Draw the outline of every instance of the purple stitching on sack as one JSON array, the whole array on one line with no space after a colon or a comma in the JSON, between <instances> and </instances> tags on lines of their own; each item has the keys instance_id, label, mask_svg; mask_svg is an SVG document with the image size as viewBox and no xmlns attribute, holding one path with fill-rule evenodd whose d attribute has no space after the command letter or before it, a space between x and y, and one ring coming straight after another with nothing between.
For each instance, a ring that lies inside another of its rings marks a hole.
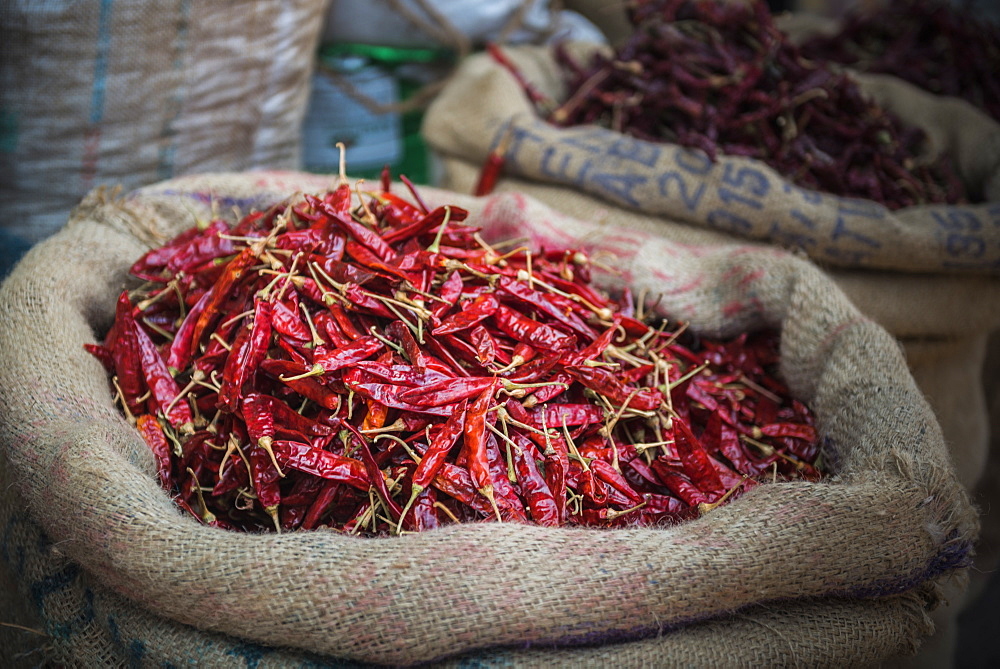
<instances>
[{"instance_id":1,"label":"purple stitching on sack","mask_svg":"<svg viewBox=\"0 0 1000 669\"><path fill-rule=\"evenodd\" d=\"M161 195L186 197L210 206L215 205L227 208L236 207L242 211L248 211L255 208L266 209L276 203L277 199L266 194L240 198L241 197L222 196L208 192L195 192L171 189L156 193Z\"/></svg>"},{"instance_id":2,"label":"purple stitching on sack","mask_svg":"<svg viewBox=\"0 0 1000 669\"><path fill-rule=\"evenodd\" d=\"M866 586L840 591L825 593L826 597L874 598L903 593L934 577L952 569L969 567L972 562L972 542L956 541L957 532L953 532L938 555L931 559L926 567L909 578L895 581L878 582ZM497 652L505 648L566 648L638 641L665 634L703 620L711 620L724 612L702 618L693 618L666 625L595 631L591 633L571 633L564 637L544 639L492 649L478 649L469 655L472 666L482 666L474 661L474 653ZM747 606L786 601L795 601L794 597L756 602Z\"/></svg>"},{"instance_id":3,"label":"purple stitching on sack","mask_svg":"<svg viewBox=\"0 0 1000 669\"><path fill-rule=\"evenodd\" d=\"M830 593L861 598L871 598L902 593L950 570L969 567L972 563L973 543L966 541L954 541L956 534L952 533L951 537L943 545L941 552L929 561L926 567L908 578L894 581L883 581L849 589L840 593Z\"/></svg>"}]
</instances>

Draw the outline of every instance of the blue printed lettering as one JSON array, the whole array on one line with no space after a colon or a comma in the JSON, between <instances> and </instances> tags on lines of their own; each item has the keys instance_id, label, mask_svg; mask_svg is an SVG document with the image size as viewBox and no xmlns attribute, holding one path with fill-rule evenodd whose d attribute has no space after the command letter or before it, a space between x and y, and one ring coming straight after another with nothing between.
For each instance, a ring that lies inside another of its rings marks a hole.
<instances>
[{"instance_id":1,"label":"blue printed lettering","mask_svg":"<svg viewBox=\"0 0 1000 669\"><path fill-rule=\"evenodd\" d=\"M719 186L718 193L719 199L727 206L731 206L734 204L741 204L754 209L759 209L763 208L763 203L758 200L740 194L727 188Z\"/></svg>"},{"instance_id":2,"label":"blue printed lettering","mask_svg":"<svg viewBox=\"0 0 1000 669\"><path fill-rule=\"evenodd\" d=\"M791 247L804 249L815 247L817 240L813 237L809 235L795 232L777 222L773 222L768 236L776 242Z\"/></svg>"},{"instance_id":3,"label":"blue printed lettering","mask_svg":"<svg viewBox=\"0 0 1000 669\"><path fill-rule=\"evenodd\" d=\"M117 620L113 614L109 614L107 617L107 627L111 640L116 646L121 647L122 643L120 631L118 627Z\"/></svg>"},{"instance_id":4,"label":"blue printed lettering","mask_svg":"<svg viewBox=\"0 0 1000 669\"><path fill-rule=\"evenodd\" d=\"M77 578L80 572L80 567L74 563L69 563L63 569L36 582L31 585L31 593L32 599L37 609L42 610L44 606L44 599L48 596L52 594L63 590L70 586Z\"/></svg>"},{"instance_id":5,"label":"blue printed lettering","mask_svg":"<svg viewBox=\"0 0 1000 669\"><path fill-rule=\"evenodd\" d=\"M653 167L659 159L661 154L661 148L650 142L641 141L628 137L624 137L612 143L609 148L608 155L638 163L647 167Z\"/></svg>"},{"instance_id":6,"label":"blue printed lettering","mask_svg":"<svg viewBox=\"0 0 1000 669\"><path fill-rule=\"evenodd\" d=\"M549 146L544 149L540 163L539 168L542 174L559 181L563 181L571 183L576 183L580 180L571 176L571 169L574 156L568 152L562 151L559 146ZM589 168L589 161L584 163L584 174Z\"/></svg>"},{"instance_id":7,"label":"blue printed lettering","mask_svg":"<svg viewBox=\"0 0 1000 669\"><path fill-rule=\"evenodd\" d=\"M880 248L881 246L879 242L858 232L850 230L847 226L847 222L844 217L838 216L835 228L831 236L832 241L837 241L844 237L852 238L864 244L873 248Z\"/></svg>"},{"instance_id":8,"label":"blue printed lettering","mask_svg":"<svg viewBox=\"0 0 1000 669\"><path fill-rule=\"evenodd\" d=\"M963 230L968 231L973 231L982 229L983 223L975 213L971 211L954 208L948 208L946 209L933 211L932 215L937 224L943 229L957 231Z\"/></svg>"},{"instance_id":9,"label":"blue printed lettering","mask_svg":"<svg viewBox=\"0 0 1000 669\"><path fill-rule=\"evenodd\" d=\"M632 192L636 187L647 183L647 177L637 174L594 173L590 180L591 183L606 194L613 196L633 206L640 206L637 198L633 196ZM587 167L589 168L589 161Z\"/></svg>"},{"instance_id":10,"label":"blue printed lettering","mask_svg":"<svg viewBox=\"0 0 1000 669\"><path fill-rule=\"evenodd\" d=\"M256 669L265 655L271 653L271 649L257 644L247 643L235 644L232 648L227 651L227 654L236 657L242 657L246 663L247 669Z\"/></svg>"},{"instance_id":11,"label":"blue printed lettering","mask_svg":"<svg viewBox=\"0 0 1000 669\"><path fill-rule=\"evenodd\" d=\"M704 152L678 147L675 152L674 159L678 166L688 173L698 176L703 176L707 174L711 171L715 164Z\"/></svg>"},{"instance_id":12,"label":"blue printed lettering","mask_svg":"<svg viewBox=\"0 0 1000 669\"><path fill-rule=\"evenodd\" d=\"M133 639L129 646L128 652L129 662L129 666L138 669L142 668L142 662L146 653L146 649L145 645L141 640Z\"/></svg>"},{"instance_id":13,"label":"blue printed lettering","mask_svg":"<svg viewBox=\"0 0 1000 669\"><path fill-rule=\"evenodd\" d=\"M83 597L83 605L80 616L80 619L83 624L87 624L93 621L96 617L94 606L94 601L95 597L94 592L88 588L84 590Z\"/></svg>"},{"instance_id":14,"label":"blue printed lettering","mask_svg":"<svg viewBox=\"0 0 1000 669\"><path fill-rule=\"evenodd\" d=\"M864 218L880 220L884 218L887 210L883 205L874 202L858 199L839 198L837 202L837 206L839 214L844 214L856 216Z\"/></svg>"},{"instance_id":15,"label":"blue printed lettering","mask_svg":"<svg viewBox=\"0 0 1000 669\"><path fill-rule=\"evenodd\" d=\"M818 205L822 200L822 195L820 192L800 187L788 182L784 182L783 189L785 193L799 195L806 204Z\"/></svg>"},{"instance_id":16,"label":"blue printed lettering","mask_svg":"<svg viewBox=\"0 0 1000 669\"><path fill-rule=\"evenodd\" d=\"M799 210L792 209L789 213L794 220L811 230L816 230L816 223L805 214Z\"/></svg>"},{"instance_id":17,"label":"blue printed lettering","mask_svg":"<svg viewBox=\"0 0 1000 669\"><path fill-rule=\"evenodd\" d=\"M873 203L867 203L861 200L849 200L843 199L838 202L838 214L834 230L831 235L831 240L836 241L844 237L851 238L873 248L881 248L881 244L876 240L850 228L848 216L856 216L860 218L871 220L878 220L883 219L886 211L883 206Z\"/></svg>"},{"instance_id":18,"label":"blue printed lettering","mask_svg":"<svg viewBox=\"0 0 1000 669\"><path fill-rule=\"evenodd\" d=\"M986 250L986 243L981 237L967 234L961 234L957 232L951 232L946 239L946 249L949 255L954 256L959 256L971 258L981 258Z\"/></svg>"},{"instance_id":19,"label":"blue printed lettering","mask_svg":"<svg viewBox=\"0 0 1000 669\"><path fill-rule=\"evenodd\" d=\"M1000 228L1000 203L993 203L987 207L986 211L992 225Z\"/></svg>"},{"instance_id":20,"label":"blue printed lettering","mask_svg":"<svg viewBox=\"0 0 1000 669\"><path fill-rule=\"evenodd\" d=\"M595 155L602 155L608 153L608 146L611 139L617 139L619 135L602 128L596 127L583 126L578 128L560 130L559 143L579 149Z\"/></svg>"},{"instance_id":21,"label":"blue printed lettering","mask_svg":"<svg viewBox=\"0 0 1000 669\"><path fill-rule=\"evenodd\" d=\"M752 224L746 219L728 211L719 209L711 211L706 218L706 221L710 227L720 230L741 234L745 234L752 231Z\"/></svg>"},{"instance_id":22,"label":"blue printed lettering","mask_svg":"<svg viewBox=\"0 0 1000 669\"><path fill-rule=\"evenodd\" d=\"M113 614L109 614L107 618L107 628L112 642L115 646L124 651L128 658L128 666L137 668L143 666L143 661L146 655L146 647L144 642L138 639L132 639L126 646L116 619Z\"/></svg>"},{"instance_id":23,"label":"blue printed lettering","mask_svg":"<svg viewBox=\"0 0 1000 669\"><path fill-rule=\"evenodd\" d=\"M736 189L746 190L751 194L758 197L763 197L768 194L770 187L770 182L767 177L762 171L749 167L737 167L732 163L727 163L724 168L722 182Z\"/></svg>"},{"instance_id":24,"label":"blue printed lettering","mask_svg":"<svg viewBox=\"0 0 1000 669\"><path fill-rule=\"evenodd\" d=\"M699 206L705 190L706 186L704 182L697 182L693 188L679 172L666 172L659 178L659 189L660 195L666 198L672 197L671 190L671 183L676 182L677 186L678 195L686 208L690 212L694 212Z\"/></svg>"},{"instance_id":25,"label":"blue printed lettering","mask_svg":"<svg viewBox=\"0 0 1000 669\"><path fill-rule=\"evenodd\" d=\"M540 135L536 134L525 128L514 126L510 126L509 143L507 150L504 156L505 168L514 173L523 171L519 169L519 157L527 144L540 144L542 139Z\"/></svg>"}]
</instances>

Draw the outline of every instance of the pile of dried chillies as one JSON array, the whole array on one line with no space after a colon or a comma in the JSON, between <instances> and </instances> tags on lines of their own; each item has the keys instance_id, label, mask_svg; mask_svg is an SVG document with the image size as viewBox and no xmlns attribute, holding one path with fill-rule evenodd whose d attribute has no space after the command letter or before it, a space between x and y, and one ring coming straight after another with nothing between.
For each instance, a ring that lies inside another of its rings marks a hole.
<instances>
[{"instance_id":1,"label":"pile of dried chillies","mask_svg":"<svg viewBox=\"0 0 1000 669\"><path fill-rule=\"evenodd\" d=\"M815 35L799 45L807 58L837 62L861 71L891 74L933 93L963 98L1000 121L1000 24L983 19L971 7L961 8L953 3L927 0L894 0L884 6L866 11L854 10L845 17L839 31L833 35Z\"/></svg>"},{"instance_id":2,"label":"pile of dried chillies","mask_svg":"<svg viewBox=\"0 0 1000 669\"><path fill-rule=\"evenodd\" d=\"M812 416L772 373L778 358L776 335L760 333L720 343L647 325L641 302L625 290L615 302L590 285L591 261L581 251L514 248L503 253L483 241L460 207L426 208L412 186L413 202L391 193L386 175L380 192L357 193L358 207L346 182L323 195L308 195L241 218L234 226L218 219L192 228L140 258L131 269L145 284L120 296L113 325L102 344L86 345L109 369L117 399L155 455L160 482L180 506L208 525L250 531L329 528L368 536L429 529L443 524L487 520L612 527L675 522L702 514L763 480L820 477L815 465L819 447Z\"/></svg>"},{"instance_id":3,"label":"pile of dried chillies","mask_svg":"<svg viewBox=\"0 0 1000 669\"><path fill-rule=\"evenodd\" d=\"M853 81L825 63L807 60L776 25L764 0L743 3L712 0L639 0L629 7L634 32L613 54L596 53L588 65L578 63L563 45L555 47L555 56L562 67L569 95L558 107L528 83L498 47L489 47L494 59L515 74L543 118L559 126L597 124L650 142L668 142L702 150L713 160L720 154L753 158L764 162L797 185L841 196L866 198L894 209L921 204L962 202L966 196L961 182L945 157L932 161L921 158L926 139L922 129L905 126L896 116L867 98Z\"/></svg>"}]
</instances>

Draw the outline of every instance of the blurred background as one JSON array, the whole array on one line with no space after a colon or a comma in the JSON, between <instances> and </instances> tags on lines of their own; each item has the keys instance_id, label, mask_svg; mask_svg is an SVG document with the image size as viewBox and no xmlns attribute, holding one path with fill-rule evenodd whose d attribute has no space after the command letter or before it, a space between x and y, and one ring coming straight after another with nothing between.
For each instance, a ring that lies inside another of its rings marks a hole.
<instances>
[{"instance_id":1,"label":"blurred background","mask_svg":"<svg viewBox=\"0 0 1000 669\"><path fill-rule=\"evenodd\" d=\"M0 1L0 277L6 275L27 250L68 223L73 207L94 189L106 189L108 196L184 174L267 169L336 173L339 159L338 141L347 144L351 177L374 179L385 165L421 184L435 184L435 164L419 134L423 111L460 60L489 42L545 44L559 38L618 43L630 30L619 0L285 0L164 1L28 2ZM992 576L997 543L996 531L985 525L981 556L954 643L956 667L1000 666L1000 580ZM874 11L888 0L768 0L771 10L807 16L832 26L854 11ZM995 0L952 0L961 11L984 21L1000 21L1000 3ZM988 491L972 491L979 505L989 507ZM992 461L982 480L1000 480Z\"/></svg>"},{"instance_id":2,"label":"blurred background","mask_svg":"<svg viewBox=\"0 0 1000 669\"><path fill-rule=\"evenodd\" d=\"M628 33L623 0L292 0L280 3L246 0L217 2L117 0L26 3L4 0L0 5L0 271L3 276L27 249L65 224L73 206L95 187L131 189L182 174L259 169L302 169L318 172L336 171L338 140L349 146L352 175L371 177L386 164L420 184L433 182L432 165L419 133L422 112L459 60L489 41L540 44L563 38L616 43ZM871 11L889 0L766 0L771 9L835 21L854 11ZM990 0L937 0L952 3L980 19L1000 19L1000 3Z\"/></svg>"}]
</instances>

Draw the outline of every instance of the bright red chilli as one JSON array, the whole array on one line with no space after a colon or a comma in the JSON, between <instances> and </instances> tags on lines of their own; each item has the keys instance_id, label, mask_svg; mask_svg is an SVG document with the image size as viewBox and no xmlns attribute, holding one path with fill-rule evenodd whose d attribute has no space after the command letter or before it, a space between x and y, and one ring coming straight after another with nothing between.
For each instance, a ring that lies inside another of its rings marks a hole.
<instances>
[{"instance_id":1,"label":"bright red chilli","mask_svg":"<svg viewBox=\"0 0 1000 669\"><path fill-rule=\"evenodd\" d=\"M626 287L612 297L590 285L591 263L582 250L513 250L504 255L483 243L458 206L427 210L410 185L415 204L389 191L387 178L381 192L353 195L345 180L331 192L295 198L230 224L218 219L142 256L132 269L142 284L122 295L104 344L85 345L112 374L115 397L154 454L160 481L179 506L207 525L250 532L329 528L366 537L425 530L453 523L491 521L614 527L670 524L708 512L763 481L820 476L820 442L811 413L774 374L778 360L777 334L763 331L725 342L699 339L635 302Z\"/></svg>"}]
</instances>

